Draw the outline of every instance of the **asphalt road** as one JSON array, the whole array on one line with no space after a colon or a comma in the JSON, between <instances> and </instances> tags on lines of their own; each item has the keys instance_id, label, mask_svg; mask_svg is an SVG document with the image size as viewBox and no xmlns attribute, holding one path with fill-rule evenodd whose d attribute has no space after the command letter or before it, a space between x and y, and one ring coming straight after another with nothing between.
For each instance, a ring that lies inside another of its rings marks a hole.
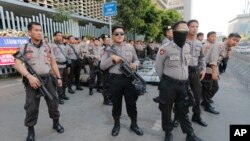
<instances>
[{"instance_id":1,"label":"asphalt road","mask_svg":"<svg viewBox=\"0 0 250 141\"><path fill-rule=\"evenodd\" d=\"M138 103L138 124L144 131L144 136L140 137L129 130L130 121L126 113L125 105L123 108L123 113L121 119L121 128L119 136L113 138L110 134L113 124L111 113L112 107L102 105L103 100L102 95L94 91L95 92L93 96L88 96L88 90L85 86L83 91L77 91L75 95L69 94L67 95L71 98L64 105L60 105L61 118L60 120L65 129L65 133L59 134L52 130L52 120L49 118L46 104L44 100L41 101L38 125L35 126L36 136L36 141L163 141L164 137L164 134L161 129L160 112L158 109L158 105L152 101L152 98L158 95L157 87L149 85L147 94L139 98ZM250 113L249 109L250 105L250 93L236 79L228 69L227 73L222 75L219 83L221 88L214 98L214 105L221 113L218 115L213 115L203 111L202 118L208 123L208 127L202 127L194 123L193 126L197 135L207 141L229 141L229 124L250 124ZM25 95L23 87L19 78L10 79L0 80L0 141L24 141L28 131L24 125L25 112L23 108L25 99ZM180 126L173 131L175 141L184 141L185 137L180 128ZM190 109L190 116L191 118L192 113Z\"/></svg>"}]
</instances>

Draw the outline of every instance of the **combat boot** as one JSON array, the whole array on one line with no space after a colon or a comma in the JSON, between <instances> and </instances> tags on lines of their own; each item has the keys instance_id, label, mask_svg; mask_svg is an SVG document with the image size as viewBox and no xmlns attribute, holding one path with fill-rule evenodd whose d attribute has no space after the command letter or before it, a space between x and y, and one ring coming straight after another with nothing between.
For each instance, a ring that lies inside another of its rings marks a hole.
<instances>
[{"instance_id":1,"label":"combat boot","mask_svg":"<svg viewBox=\"0 0 250 141\"><path fill-rule=\"evenodd\" d=\"M117 136L119 134L120 128L120 118L118 117L114 117L114 123L115 121L111 134L113 136Z\"/></svg>"},{"instance_id":2,"label":"combat boot","mask_svg":"<svg viewBox=\"0 0 250 141\"><path fill-rule=\"evenodd\" d=\"M69 100L69 97L64 94L62 97L62 99L67 100Z\"/></svg>"},{"instance_id":3,"label":"combat boot","mask_svg":"<svg viewBox=\"0 0 250 141\"><path fill-rule=\"evenodd\" d=\"M164 141L173 141L173 136L171 132L165 132L165 137Z\"/></svg>"},{"instance_id":4,"label":"combat boot","mask_svg":"<svg viewBox=\"0 0 250 141\"><path fill-rule=\"evenodd\" d=\"M89 95L93 95L93 89L91 87L89 90Z\"/></svg>"},{"instance_id":5,"label":"combat boot","mask_svg":"<svg viewBox=\"0 0 250 141\"><path fill-rule=\"evenodd\" d=\"M78 90L82 91L84 89L82 87L78 85L77 87L76 85L76 90Z\"/></svg>"},{"instance_id":6,"label":"combat boot","mask_svg":"<svg viewBox=\"0 0 250 141\"><path fill-rule=\"evenodd\" d=\"M104 96L104 100L103 105L109 105L109 106L113 105L112 101L110 100L108 96Z\"/></svg>"},{"instance_id":7,"label":"combat boot","mask_svg":"<svg viewBox=\"0 0 250 141\"><path fill-rule=\"evenodd\" d=\"M143 131L139 128L137 124L137 120L135 119L131 119L132 122L131 123L130 129L138 135L141 136L143 136Z\"/></svg>"},{"instance_id":8,"label":"combat boot","mask_svg":"<svg viewBox=\"0 0 250 141\"><path fill-rule=\"evenodd\" d=\"M69 86L68 91L70 94L74 94L76 92L70 87Z\"/></svg>"},{"instance_id":9,"label":"combat boot","mask_svg":"<svg viewBox=\"0 0 250 141\"><path fill-rule=\"evenodd\" d=\"M179 123L177 118L178 117L174 116L173 125L173 127L176 127L174 128L178 127Z\"/></svg>"},{"instance_id":10,"label":"combat boot","mask_svg":"<svg viewBox=\"0 0 250 141\"><path fill-rule=\"evenodd\" d=\"M205 127L207 126L207 123L204 121L203 120L200 115L201 114L194 114L192 117L192 121L197 123L202 126Z\"/></svg>"},{"instance_id":11,"label":"combat boot","mask_svg":"<svg viewBox=\"0 0 250 141\"><path fill-rule=\"evenodd\" d=\"M64 104L64 100L63 100L62 96L59 96L58 101L59 99L59 104L63 105Z\"/></svg>"},{"instance_id":12,"label":"combat boot","mask_svg":"<svg viewBox=\"0 0 250 141\"><path fill-rule=\"evenodd\" d=\"M198 137L193 133L191 134L187 134L186 141L204 141Z\"/></svg>"},{"instance_id":13,"label":"combat boot","mask_svg":"<svg viewBox=\"0 0 250 141\"><path fill-rule=\"evenodd\" d=\"M97 91L98 93L102 93L102 92L99 85L98 87L97 85Z\"/></svg>"},{"instance_id":14,"label":"combat boot","mask_svg":"<svg viewBox=\"0 0 250 141\"><path fill-rule=\"evenodd\" d=\"M28 127L28 135L26 139L26 141L35 141L35 133L33 125L32 127Z\"/></svg>"},{"instance_id":15,"label":"combat boot","mask_svg":"<svg viewBox=\"0 0 250 141\"><path fill-rule=\"evenodd\" d=\"M53 129L57 131L59 133L63 133L64 132L64 128L60 125L59 120L60 119L53 119Z\"/></svg>"}]
</instances>

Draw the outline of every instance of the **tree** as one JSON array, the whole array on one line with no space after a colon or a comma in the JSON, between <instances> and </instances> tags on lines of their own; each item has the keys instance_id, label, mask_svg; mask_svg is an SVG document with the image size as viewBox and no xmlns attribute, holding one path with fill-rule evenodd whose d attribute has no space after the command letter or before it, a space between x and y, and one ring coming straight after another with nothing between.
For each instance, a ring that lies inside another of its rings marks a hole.
<instances>
[{"instance_id":1,"label":"tree","mask_svg":"<svg viewBox=\"0 0 250 141\"><path fill-rule=\"evenodd\" d=\"M147 11L147 8L149 4L150 6L150 1L148 0L118 0L117 3L117 15L114 19L116 24L120 24L123 25L126 31L136 34L137 30L145 26L144 18Z\"/></svg>"},{"instance_id":2,"label":"tree","mask_svg":"<svg viewBox=\"0 0 250 141\"><path fill-rule=\"evenodd\" d=\"M179 12L173 9L169 9L171 10L162 11L161 16L162 20L161 23L160 31L161 30L156 38L157 41L161 41L164 37L164 31L163 33L164 29L168 26L171 26L176 22L182 19L182 17Z\"/></svg>"},{"instance_id":3,"label":"tree","mask_svg":"<svg viewBox=\"0 0 250 141\"><path fill-rule=\"evenodd\" d=\"M151 0L117 0L117 14L113 19L113 23L123 25L126 31L132 33L136 34L137 33L145 35L146 39L147 40L152 39L156 39L160 42L162 40L164 35L163 32L163 28L176 22L183 18L181 16L176 10L160 10L156 8L156 6L151 3ZM96 1L102 2L105 0L97 0ZM111 0L106 0L106 2L113 1Z\"/></svg>"},{"instance_id":4,"label":"tree","mask_svg":"<svg viewBox=\"0 0 250 141\"><path fill-rule=\"evenodd\" d=\"M162 11L157 9L155 5L151 4L148 7L146 12L143 18L144 19L144 23L145 23L143 27L141 27L139 32L141 33L139 34L144 34L146 40L155 39L161 30L160 28L161 26L162 18L162 14L161 16Z\"/></svg>"},{"instance_id":5,"label":"tree","mask_svg":"<svg viewBox=\"0 0 250 141\"><path fill-rule=\"evenodd\" d=\"M52 19L56 22L61 22L70 20L72 18L71 16L73 13L72 9L76 8L74 7L76 6L61 6L57 8L56 8L54 13L52 13Z\"/></svg>"}]
</instances>

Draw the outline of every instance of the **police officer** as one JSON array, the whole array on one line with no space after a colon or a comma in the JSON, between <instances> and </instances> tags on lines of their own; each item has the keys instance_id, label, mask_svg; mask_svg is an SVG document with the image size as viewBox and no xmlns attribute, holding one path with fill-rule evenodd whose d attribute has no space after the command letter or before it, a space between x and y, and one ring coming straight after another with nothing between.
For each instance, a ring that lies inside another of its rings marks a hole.
<instances>
[{"instance_id":1,"label":"police officer","mask_svg":"<svg viewBox=\"0 0 250 141\"><path fill-rule=\"evenodd\" d=\"M225 53L224 51L225 57L224 56L222 60L221 60L219 65L218 66L219 72L220 74L225 73L227 67L227 63L229 58L229 53L231 52L231 48L226 48ZM226 43L227 39L225 36L222 40L223 43Z\"/></svg>"},{"instance_id":2,"label":"police officer","mask_svg":"<svg viewBox=\"0 0 250 141\"><path fill-rule=\"evenodd\" d=\"M171 26L166 26L168 27L164 27L163 30L165 37L162 42L162 45L167 43L171 41L172 41L173 37L173 31ZM159 97L155 97L154 99L153 97L153 101L157 103L159 103ZM177 122L175 126L179 125L178 124Z\"/></svg>"},{"instance_id":3,"label":"police officer","mask_svg":"<svg viewBox=\"0 0 250 141\"><path fill-rule=\"evenodd\" d=\"M143 58L144 56L144 46L142 41L138 40L135 45L136 51L139 58Z\"/></svg>"},{"instance_id":4,"label":"police officer","mask_svg":"<svg viewBox=\"0 0 250 141\"><path fill-rule=\"evenodd\" d=\"M79 45L81 46L82 56L83 58L82 63L82 67L84 71L84 73L87 73L87 70L85 66L87 65L87 60L86 56L87 50L87 40L86 36L82 36L81 39L81 41Z\"/></svg>"},{"instance_id":5,"label":"police officer","mask_svg":"<svg viewBox=\"0 0 250 141\"><path fill-rule=\"evenodd\" d=\"M62 87L58 87L57 90L58 95L59 99L59 104L64 104L64 100L69 100L69 98L65 93L67 87L67 83L68 71L67 64L68 52L69 48L63 44L62 39L62 33L60 31L56 31L53 35L54 39L54 43L51 44L51 46L53 50L55 57L59 70L60 74L62 78Z\"/></svg>"},{"instance_id":6,"label":"police officer","mask_svg":"<svg viewBox=\"0 0 250 141\"><path fill-rule=\"evenodd\" d=\"M199 33L198 32L196 36L199 41L202 42L203 46L204 44L204 33L200 32Z\"/></svg>"},{"instance_id":7,"label":"police officer","mask_svg":"<svg viewBox=\"0 0 250 141\"><path fill-rule=\"evenodd\" d=\"M126 77L119 69L122 62L122 58L126 59L132 69L136 69L139 63L138 58L135 51L133 47L128 44L124 44L124 30L122 26L113 26L112 31L112 36L113 42L114 44L110 47L108 47L106 51L102 57L100 67L103 71L109 69L110 77L110 90L112 96L113 102L112 117L113 115L114 121L114 126L112 130L112 136L116 136L119 134L120 128L120 119L122 108L122 100L124 95L125 99L125 100L127 112L131 120L131 124L130 129L136 133L136 134L141 136L143 135L143 131L138 127L137 122L137 113L136 102L138 98L138 96L136 93L134 85L132 83L133 80L129 77ZM112 49L116 51L120 56L113 54L107 50Z\"/></svg>"},{"instance_id":8,"label":"police officer","mask_svg":"<svg viewBox=\"0 0 250 141\"><path fill-rule=\"evenodd\" d=\"M216 93L219 89L218 79L218 75L217 64L222 62L221 61L225 58L229 58L231 50L232 47L236 46L241 38L240 34L234 33L229 34L228 39L228 40L223 43L217 44L215 43L216 37L216 32L212 32L214 31L208 33L207 38L208 41L204 48L206 55L207 70L206 73L204 80L202 81L203 85L203 92L202 90L203 100L202 104L205 108L205 111L215 114L219 114L211 104L213 102L212 99Z\"/></svg>"},{"instance_id":9,"label":"police officer","mask_svg":"<svg viewBox=\"0 0 250 141\"><path fill-rule=\"evenodd\" d=\"M69 36L68 38L69 46L69 60L70 58L72 62L71 63L69 78L68 91L69 93L73 94L75 93L73 89L72 88L73 83L73 79L75 79L76 89L77 90L83 90L82 86L81 88L80 85L80 80L79 82L80 77L80 73L82 64L81 47L77 45L74 37L73 36Z\"/></svg>"},{"instance_id":10,"label":"police officer","mask_svg":"<svg viewBox=\"0 0 250 141\"><path fill-rule=\"evenodd\" d=\"M215 114L219 114L219 112L215 110L215 108L211 106L212 100L212 95L216 95L214 94L219 90L218 79L217 74L218 76L217 69L217 63L219 55L219 46L216 42L216 32L212 31L207 34L207 41L203 48L204 48L206 63L207 69L206 67L206 72L204 80L202 82L202 92L203 100L201 104L201 105L205 107L204 110L210 113Z\"/></svg>"},{"instance_id":11,"label":"police officer","mask_svg":"<svg viewBox=\"0 0 250 141\"><path fill-rule=\"evenodd\" d=\"M109 88L109 71L107 70L103 71L102 72L102 89L103 87L102 93L104 100L103 104L106 105L110 105L114 104L112 102L112 98ZM105 51L106 50L109 45L110 47L110 37L108 35L104 34L102 34L101 37L103 41L103 45L102 43L103 48L101 56L102 56Z\"/></svg>"},{"instance_id":12,"label":"police officer","mask_svg":"<svg viewBox=\"0 0 250 141\"><path fill-rule=\"evenodd\" d=\"M201 93L202 89L201 80L203 80L205 76L206 66L205 61L205 57L202 46L203 47L202 43L198 40L196 39L196 35L198 30L199 24L197 20L191 20L187 23L189 30L189 32L187 37L187 41L186 41L190 47L191 55L191 61L188 68L189 72L189 79L190 87L193 93L195 101L195 105L193 107L193 112L192 121L197 123L202 126L207 126L207 122L206 124L202 119L200 115L201 115L200 105L201 101Z\"/></svg>"},{"instance_id":13,"label":"police officer","mask_svg":"<svg viewBox=\"0 0 250 141\"><path fill-rule=\"evenodd\" d=\"M58 108L58 98L56 92L55 85L52 80L52 76L50 73L51 69L57 78L59 87L62 85L61 77L56 63L55 58L51 49L49 46L42 42L42 28L40 24L36 22L30 22L28 25L28 33L31 38L28 43L20 47L20 52L27 60L36 73L40 76L44 83L44 85L53 97L53 100L51 100L46 97L45 98L47 104L50 117L53 121L53 128L59 133L64 133L64 128L59 124L59 120L60 114ZM35 135L34 126L36 125L38 117L40 101L40 97L36 97L39 93L38 89L41 85L41 82L35 77L28 72L26 68L23 64L22 61L17 58L15 60L15 66L16 70L21 73L28 82L25 86L26 96L26 100L24 108L25 108L26 112L25 124L28 128L28 135L25 141L35 141Z\"/></svg>"},{"instance_id":14,"label":"police officer","mask_svg":"<svg viewBox=\"0 0 250 141\"><path fill-rule=\"evenodd\" d=\"M165 141L173 141L172 133L173 127L171 118L171 114L173 109L173 103L175 106L175 112L176 116L180 123L183 132L187 134L186 141L201 141L201 139L197 137L194 133L191 123L188 117L188 110L189 102L187 101L188 97L188 91L187 93L189 83L188 82L188 66L190 62L191 57L190 52L190 48L185 43L188 32L188 28L185 21L179 21L173 25L173 41L165 44L161 47L157 54L155 67L156 71L160 78L159 89L160 94L159 97L160 105L159 103L159 108L161 112L162 116L162 127L165 132Z\"/></svg>"},{"instance_id":15,"label":"police officer","mask_svg":"<svg viewBox=\"0 0 250 141\"><path fill-rule=\"evenodd\" d=\"M93 89L95 86L95 81L97 76L97 85L96 83L97 92L101 93L100 87L101 81L101 73L99 69L98 71L98 61L100 60L100 56L102 49L100 46L100 42L97 37L96 39L95 37L93 44L89 44L87 48L87 55L86 55L88 62L90 70L89 88L89 95L93 95Z\"/></svg>"},{"instance_id":16,"label":"police officer","mask_svg":"<svg viewBox=\"0 0 250 141\"><path fill-rule=\"evenodd\" d=\"M173 38L173 31L171 26L168 26L163 29L165 37L163 41L162 40L162 45L166 43L171 41Z\"/></svg>"}]
</instances>

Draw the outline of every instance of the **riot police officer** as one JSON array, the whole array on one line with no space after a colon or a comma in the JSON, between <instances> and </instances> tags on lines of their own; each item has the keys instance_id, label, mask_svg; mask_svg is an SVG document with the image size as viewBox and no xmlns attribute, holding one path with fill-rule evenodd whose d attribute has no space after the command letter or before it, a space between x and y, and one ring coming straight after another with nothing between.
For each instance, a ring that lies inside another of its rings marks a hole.
<instances>
[{"instance_id":1,"label":"riot police officer","mask_svg":"<svg viewBox=\"0 0 250 141\"><path fill-rule=\"evenodd\" d=\"M51 46L53 50L55 57L59 70L60 74L62 78L62 87L58 87L57 90L58 95L59 99L59 104L64 104L64 100L69 100L69 98L65 93L67 87L68 73L67 62L68 56L68 52L69 48L63 44L62 39L62 33L60 31L56 31L53 35L54 39L54 43L51 44Z\"/></svg>"},{"instance_id":2,"label":"riot police officer","mask_svg":"<svg viewBox=\"0 0 250 141\"><path fill-rule=\"evenodd\" d=\"M190 87L193 93L195 101L195 105L193 107L193 112L192 121L197 123L202 126L207 126L207 123L206 123L202 120L201 115L200 105L202 89L201 80L203 80L205 76L206 65L205 64L205 57L202 46L203 46L201 42L195 38L198 30L199 24L197 20L191 20L187 23L189 30L189 31L186 42L187 42L190 47L191 54L191 58L190 63L188 68L189 72L189 79Z\"/></svg>"},{"instance_id":3,"label":"riot police officer","mask_svg":"<svg viewBox=\"0 0 250 141\"><path fill-rule=\"evenodd\" d=\"M120 119L122 108L122 102L123 96L125 97L125 101L128 115L129 116L131 120L131 124L130 129L136 133L136 134L141 136L143 135L143 131L138 127L137 122L137 113L136 102L138 98L138 95L136 94L135 87L132 83L132 78L125 76L120 70L120 66L122 62L122 60L126 60L130 65L131 69L136 69L139 63L135 50L131 45L127 44L124 43L124 30L122 26L113 26L112 31L112 33L113 45L107 48L103 56L102 57L100 67L103 71L108 69L110 74L110 86L110 91L112 96L113 104L112 114L114 121L114 126L112 130L112 136L116 136L119 134L120 128ZM107 50L111 50L111 49L115 51L118 54L115 54Z\"/></svg>"},{"instance_id":4,"label":"riot police officer","mask_svg":"<svg viewBox=\"0 0 250 141\"><path fill-rule=\"evenodd\" d=\"M163 30L165 37L162 42L162 45L166 43L171 41L173 38L173 31L171 26L168 26L163 29Z\"/></svg>"},{"instance_id":5,"label":"riot police officer","mask_svg":"<svg viewBox=\"0 0 250 141\"><path fill-rule=\"evenodd\" d=\"M218 78L218 72L217 65L219 62L219 65L224 58L229 58L231 50L231 48L237 45L238 44L241 37L240 35L236 33L232 33L228 36L228 40L223 43L218 44L215 43L216 39L216 32L212 31L207 34L207 42L204 46L205 56L206 60L207 68L206 74L204 79L202 82L203 86L202 89L203 102L201 103L205 108L203 109L207 112L214 114L219 114L219 112L213 107L212 107L211 103L213 103L212 99L219 89Z\"/></svg>"},{"instance_id":6,"label":"riot police officer","mask_svg":"<svg viewBox=\"0 0 250 141\"><path fill-rule=\"evenodd\" d=\"M101 73L99 69L98 68L98 61L100 60L100 56L102 49L100 46L100 42L97 37L96 39L95 37L93 44L89 44L87 48L87 55L86 55L88 62L90 70L89 87L89 95L93 95L93 89L96 85L97 91L97 92L101 93L100 87L101 81ZM95 83L96 78L97 76L97 82L95 86Z\"/></svg>"},{"instance_id":7,"label":"riot police officer","mask_svg":"<svg viewBox=\"0 0 250 141\"><path fill-rule=\"evenodd\" d=\"M197 137L194 133L191 123L188 117L188 110L189 102L187 101L188 97L188 66L190 62L191 57L190 53L190 49L185 43L188 32L188 28L185 21L179 21L173 25L173 41L165 44L160 48L157 54L155 67L156 71L160 78L159 89L160 94L159 97L159 108L161 112L162 116L162 127L165 132L165 141L173 141L172 133L173 127L171 118L171 114L173 109L173 103L175 106L175 113L177 118L180 123L183 132L187 134L186 141L201 141L201 139Z\"/></svg>"},{"instance_id":8,"label":"riot police officer","mask_svg":"<svg viewBox=\"0 0 250 141\"><path fill-rule=\"evenodd\" d=\"M62 85L61 77L53 53L52 49L46 44L42 42L42 28L40 24L36 22L30 22L28 25L28 33L31 38L28 43L20 47L20 52L26 59L31 66L34 71L38 74L44 83L42 84L45 86L52 96L53 100L51 100L46 96L45 99L47 104L50 117L53 119L53 128L59 133L64 133L64 128L59 124L59 120L60 114L58 108L58 97L56 93L56 88L55 90L56 85L53 82L52 76L53 77L50 73L51 69L57 78L59 87ZM25 126L29 127L28 128L28 135L25 141L35 141L35 135L34 126L36 125L38 117L40 101L40 97L36 97L40 93L38 89L41 85L41 82L34 76L29 73L20 58L15 58L15 65L16 70L22 74L23 78L27 80L27 83L25 84L26 98L25 106L24 107L26 111Z\"/></svg>"},{"instance_id":9,"label":"riot police officer","mask_svg":"<svg viewBox=\"0 0 250 141\"><path fill-rule=\"evenodd\" d=\"M172 41L173 37L173 30L171 26L166 26L168 27L164 27L163 30L165 38L163 39L162 44L162 45L171 41ZM153 97L153 101L157 103L159 103L159 97L158 96L154 98Z\"/></svg>"},{"instance_id":10,"label":"riot police officer","mask_svg":"<svg viewBox=\"0 0 250 141\"><path fill-rule=\"evenodd\" d=\"M202 82L202 92L203 100L201 104L201 105L205 107L204 110L210 113L216 114L220 114L219 113L215 108L211 106L212 101L211 97L213 97L210 95L214 95L219 89L218 81L217 74L218 76L217 69L217 63L219 55L219 44L216 43L216 32L212 31L207 33L207 41L203 48L205 53L206 63L207 69L206 67L206 72L204 80Z\"/></svg>"},{"instance_id":11,"label":"riot police officer","mask_svg":"<svg viewBox=\"0 0 250 141\"><path fill-rule=\"evenodd\" d=\"M69 36L68 38L69 46L69 59L71 59L71 64L69 77L68 92L72 94L74 94L75 93L73 89L72 88L73 82L75 78L76 90L83 90L83 89L80 85L80 73L82 65L81 47L77 45L76 44L75 38L73 36Z\"/></svg>"},{"instance_id":12,"label":"riot police officer","mask_svg":"<svg viewBox=\"0 0 250 141\"><path fill-rule=\"evenodd\" d=\"M103 71L102 72L102 93L104 100L103 104L106 105L110 105L114 104L112 102L112 98L109 88L109 71L107 70ZM102 52L103 52L101 55L104 53L108 46L110 46L110 37L108 35L104 34L102 34L101 37L103 41L103 48Z\"/></svg>"}]
</instances>

